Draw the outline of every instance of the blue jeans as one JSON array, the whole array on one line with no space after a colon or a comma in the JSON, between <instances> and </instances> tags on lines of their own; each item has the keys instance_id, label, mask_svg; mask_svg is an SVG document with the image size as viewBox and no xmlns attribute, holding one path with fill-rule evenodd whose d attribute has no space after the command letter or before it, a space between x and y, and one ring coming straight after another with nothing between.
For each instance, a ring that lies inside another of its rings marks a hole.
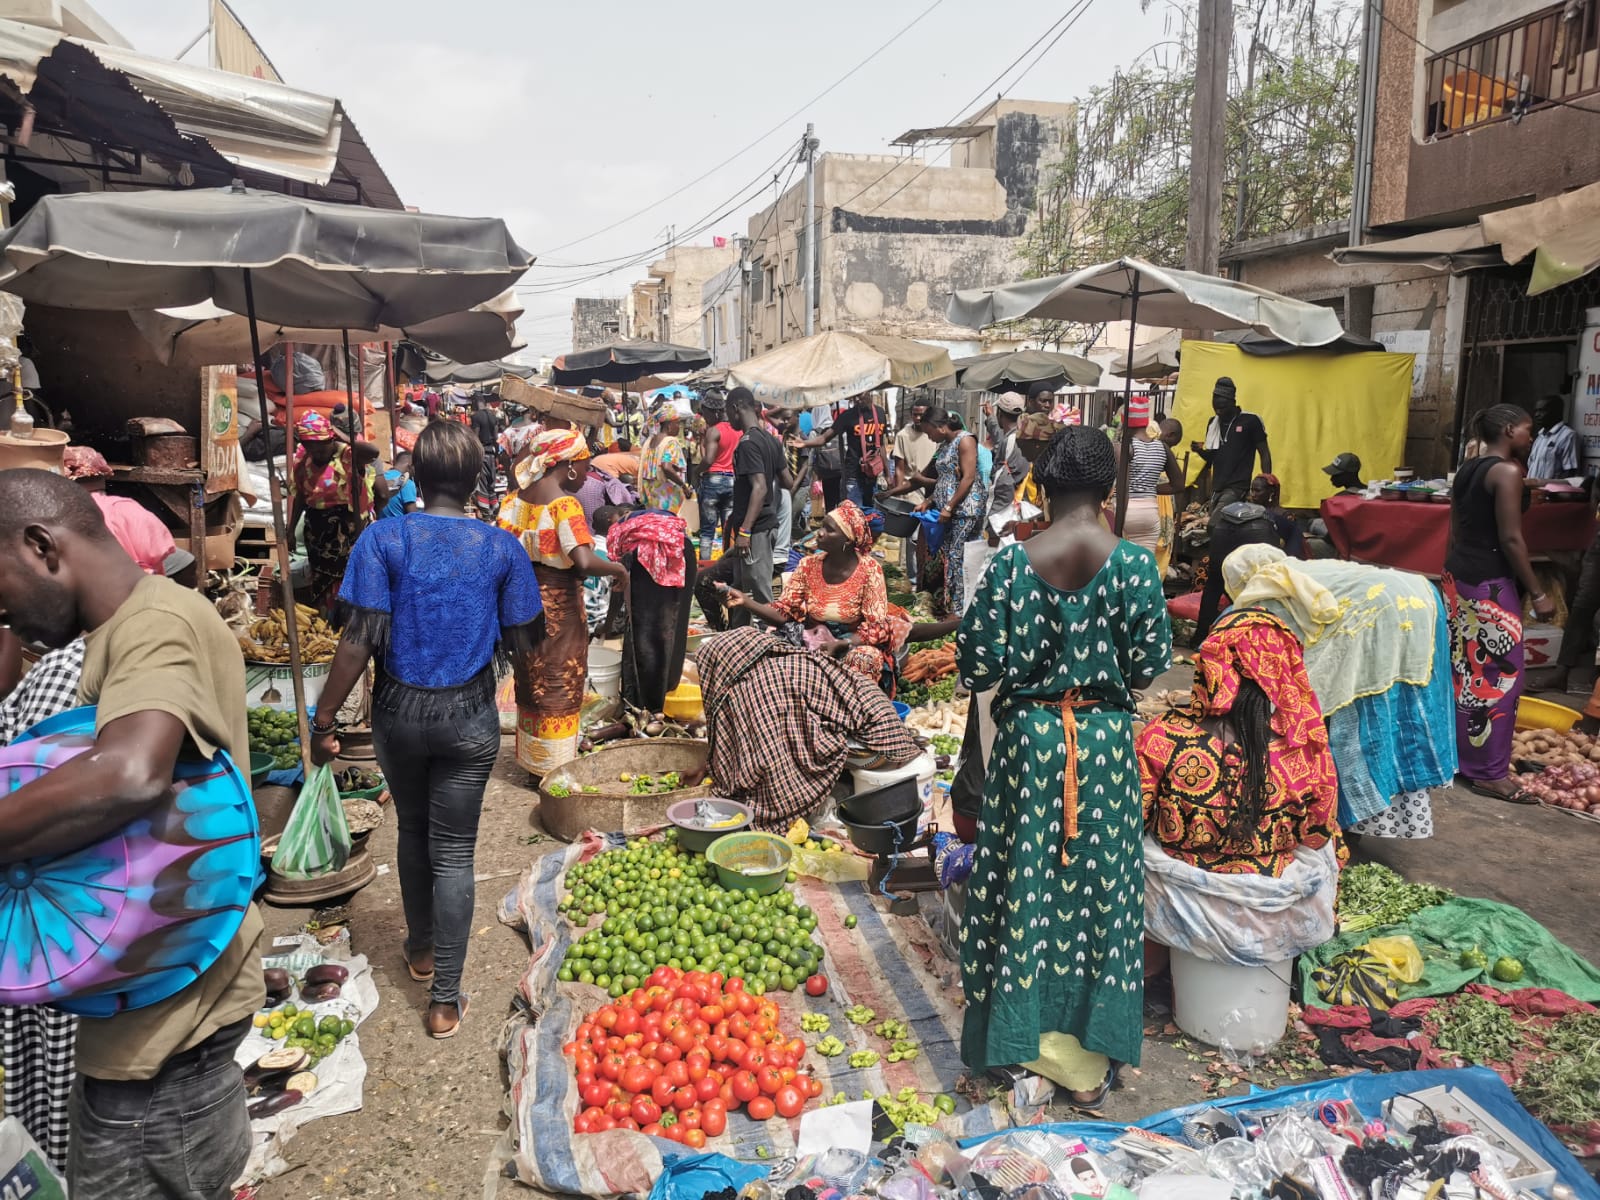
<instances>
[{"instance_id":1,"label":"blue jeans","mask_svg":"<svg viewBox=\"0 0 1600 1200\"><path fill-rule=\"evenodd\" d=\"M68 1185L73 1196L145 1200L227 1200L248 1159L251 1133L242 1073L232 1057L250 1027L248 1020L220 1030L199 1046L172 1057L152 1080L110 1081L79 1075L72 1089Z\"/></svg>"},{"instance_id":2,"label":"blue jeans","mask_svg":"<svg viewBox=\"0 0 1600 1200\"><path fill-rule=\"evenodd\" d=\"M844 497L864 509L873 507L877 485L877 479L861 474L857 464L847 464L843 478L843 486Z\"/></svg>"},{"instance_id":3,"label":"blue jeans","mask_svg":"<svg viewBox=\"0 0 1600 1200\"><path fill-rule=\"evenodd\" d=\"M709 556L712 541L718 530L724 529L732 511L734 480L733 475L709 473L703 476L699 484L698 501L700 515L699 552L702 558Z\"/></svg>"},{"instance_id":4,"label":"blue jeans","mask_svg":"<svg viewBox=\"0 0 1600 1200\"><path fill-rule=\"evenodd\" d=\"M397 865L408 932L406 955L433 950L435 972L430 992L433 1003L457 1003L475 902L474 853L483 796L501 744L492 672L486 672L488 686L472 685L438 693L383 680L374 693L372 712L374 749L394 800L398 834Z\"/></svg>"}]
</instances>

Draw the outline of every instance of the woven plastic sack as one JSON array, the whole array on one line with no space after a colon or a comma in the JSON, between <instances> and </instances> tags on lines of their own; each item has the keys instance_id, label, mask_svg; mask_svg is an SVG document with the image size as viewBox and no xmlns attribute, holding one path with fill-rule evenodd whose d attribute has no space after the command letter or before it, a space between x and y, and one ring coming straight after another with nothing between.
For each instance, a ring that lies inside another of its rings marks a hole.
<instances>
[{"instance_id":1,"label":"woven plastic sack","mask_svg":"<svg viewBox=\"0 0 1600 1200\"><path fill-rule=\"evenodd\" d=\"M1375 955L1386 963L1391 974L1399 981L1405 983L1416 983L1422 978L1424 967L1422 956L1416 944L1410 936L1397 935L1370 939L1360 949Z\"/></svg>"},{"instance_id":2,"label":"woven plastic sack","mask_svg":"<svg viewBox=\"0 0 1600 1200\"><path fill-rule=\"evenodd\" d=\"M344 868L351 854L351 836L335 780L328 764L313 769L300 792L272 859L272 870L286 879L302 880L316 878Z\"/></svg>"}]
</instances>

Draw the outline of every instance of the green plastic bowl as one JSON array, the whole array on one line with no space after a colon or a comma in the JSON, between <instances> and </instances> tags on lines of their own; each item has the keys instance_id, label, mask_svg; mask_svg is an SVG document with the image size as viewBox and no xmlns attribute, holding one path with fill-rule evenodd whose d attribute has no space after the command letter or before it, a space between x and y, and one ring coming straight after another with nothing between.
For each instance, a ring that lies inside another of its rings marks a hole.
<instances>
[{"instance_id":1,"label":"green plastic bowl","mask_svg":"<svg viewBox=\"0 0 1600 1200\"><path fill-rule=\"evenodd\" d=\"M720 883L727 890L747 890L763 895L774 893L783 887L793 859L793 847L784 839L774 834L757 831L741 831L721 836L706 849L705 856L715 869Z\"/></svg>"},{"instance_id":2,"label":"green plastic bowl","mask_svg":"<svg viewBox=\"0 0 1600 1200\"><path fill-rule=\"evenodd\" d=\"M262 752L250 752L250 775L252 786L259 786L265 783L267 775L273 769L274 755Z\"/></svg>"}]
</instances>

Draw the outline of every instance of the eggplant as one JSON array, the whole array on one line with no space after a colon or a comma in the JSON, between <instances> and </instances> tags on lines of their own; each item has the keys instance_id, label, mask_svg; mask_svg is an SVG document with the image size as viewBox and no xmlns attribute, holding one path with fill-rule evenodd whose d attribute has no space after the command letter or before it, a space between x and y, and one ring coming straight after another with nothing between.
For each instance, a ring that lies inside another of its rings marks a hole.
<instances>
[{"instance_id":1,"label":"eggplant","mask_svg":"<svg viewBox=\"0 0 1600 1200\"><path fill-rule=\"evenodd\" d=\"M250 1103L247 1110L249 1118L253 1120L275 1115L300 1102L304 1097L304 1093L294 1090L285 1090L264 1096Z\"/></svg>"},{"instance_id":2,"label":"eggplant","mask_svg":"<svg viewBox=\"0 0 1600 1200\"><path fill-rule=\"evenodd\" d=\"M314 1004L337 998L341 995L341 988L338 983L330 982L325 983L303 984L300 990L300 996L303 1001Z\"/></svg>"},{"instance_id":3,"label":"eggplant","mask_svg":"<svg viewBox=\"0 0 1600 1200\"><path fill-rule=\"evenodd\" d=\"M296 1073L284 1083L285 1090L297 1092L303 1095L308 1095L315 1089L318 1083L317 1076L312 1072L308 1070Z\"/></svg>"},{"instance_id":4,"label":"eggplant","mask_svg":"<svg viewBox=\"0 0 1600 1200\"><path fill-rule=\"evenodd\" d=\"M325 963L309 968L305 973L304 980L305 984L312 985L326 983L332 983L341 985L347 981L349 973L347 968L341 965L329 963Z\"/></svg>"},{"instance_id":5,"label":"eggplant","mask_svg":"<svg viewBox=\"0 0 1600 1200\"><path fill-rule=\"evenodd\" d=\"M244 1070L243 1075L246 1087L255 1090L280 1082L305 1069L310 1060L309 1054L301 1048L282 1046L269 1051Z\"/></svg>"},{"instance_id":6,"label":"eggplant","mask_svg":"<svg viewBox=\"0 0 1600 1200\"><path fill-rule=\"evenodd\" d=\"M264 1007L270 1009L276 1008L290 998L292 992L288 989L281 991L275 991L269 990L266 995L266 1001Z\"/></svg>"},{"instance_id":7,"label":"eggplant","mask_svg":"<svg viewBox=\"0 0 1600 1200\"><path fill-rule=\"evenodd\" d=\"M268 968L263 970L263 980L266 991L270 994L276 993L287 994L292 987L292 981L289 972L280 968Z\"/></svg>"}]
</instances>

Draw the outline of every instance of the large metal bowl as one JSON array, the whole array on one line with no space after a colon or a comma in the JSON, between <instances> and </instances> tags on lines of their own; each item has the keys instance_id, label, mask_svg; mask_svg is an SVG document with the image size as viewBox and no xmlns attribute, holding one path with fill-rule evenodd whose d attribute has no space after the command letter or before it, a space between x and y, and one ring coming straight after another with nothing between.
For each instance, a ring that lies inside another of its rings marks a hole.
<instances>
[{"instance_id":1,"label":"large metal bowl","mask_svg":"<svg viewBox=\"0 0 1600 1200\"><path fill-rule=\"evenodd\" d=\"M653 795L632 795L619 776L643 774L659 775L675 771L682 775L705 771L708 759L708 744L696 739L630 739L567 763L546 775L539 785L539 819L547 833L568 843L590 828L603 832L637 833L667 824L667 809L678 801L712 795L711 786L688 787ZM571 788L568 796L551 795L549 786L559 781ZM596 792L584 793L584 786L596 787Z\"/></svg>"}]
</instances>

